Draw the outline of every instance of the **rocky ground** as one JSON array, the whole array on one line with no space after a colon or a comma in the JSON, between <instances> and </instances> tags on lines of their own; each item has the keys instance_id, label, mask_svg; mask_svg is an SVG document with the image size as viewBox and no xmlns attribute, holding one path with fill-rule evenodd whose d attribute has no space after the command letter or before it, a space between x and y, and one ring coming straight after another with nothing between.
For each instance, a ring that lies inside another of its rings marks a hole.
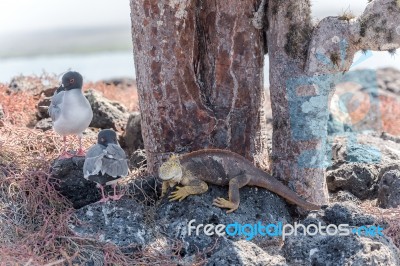
<instances>
[{"instance_id":1,"label":"rocky ground","mask_svg":"<svg viewBox=\"0 0 400 266\"><path fill-rule=\"evenodd\" d=\"M46 107L58 81L51 77L19 77L7 84L0 85L0 199L0 261L21 264L43 265L55 261L65 265L297 265L400 265L400 136L400 128L397 122L400 116L400 72L390 69L382 69L377 72L361 71L348 75L338 87L331 106L327 158L327 181L332 203L325 209L301 215L290 205L275 194L262 189L245 187L241 191L241 206L233 215L210 205L214 197L227 197L227 188L212 186L206 194L171 203L160 197L160 183L156 178L145 174L145 159L140 129L140 114L137 107L137 95L134 81L121 79L89 84L85 86L85 94L94 109L94 120L85 137L85 147L94 143L97 131L102 128L113 128L118 132L121 145L128 153L132 174L119 186L127 194L118 202L97 203L101 196L94 184L84 179L82 174L83 158L56 160L61 140L52 131ZM363 225L384 227L384 236L369 236L353 234L346 236L329 235L289 236L284 240L278 237L219 236L189 235L187 224L195 218L197 224L255 224L259 221L266 223L338 224L349 224L352 229ZM265 104L270 117L269 102Z\"/></svg>"}]
</instances>

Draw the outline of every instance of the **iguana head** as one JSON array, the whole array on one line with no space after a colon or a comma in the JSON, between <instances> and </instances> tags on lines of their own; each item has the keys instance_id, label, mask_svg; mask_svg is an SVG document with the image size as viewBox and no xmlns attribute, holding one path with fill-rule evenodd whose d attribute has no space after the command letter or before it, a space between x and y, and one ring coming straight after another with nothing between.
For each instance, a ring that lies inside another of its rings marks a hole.
<instances>
[{"instance_id":1,"label":"iguana head","mask_svg":"<svg viewBox=\"0 0 400 266\"><path fill-rule=\"evenodd\" d=\"M172 181L178 183L181 181L182 177L182 169L178 156L174 155L172 155L167 161L163 163L159 169L159 176L162 180L167 181Z\"/></svg>"}]
</instances>

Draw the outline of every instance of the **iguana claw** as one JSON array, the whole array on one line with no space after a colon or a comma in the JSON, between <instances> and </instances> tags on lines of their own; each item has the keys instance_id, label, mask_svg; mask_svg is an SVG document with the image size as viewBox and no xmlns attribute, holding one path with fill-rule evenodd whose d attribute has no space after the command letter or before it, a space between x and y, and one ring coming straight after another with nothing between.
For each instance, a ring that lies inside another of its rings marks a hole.
<instances>
[{"instance_id":1,"label":"iguana claw","mask_svg":"<svg viewBox=\"0 0 400 266\"><path fill-rule=\"evenodd\" d=\"M171 193L170 197L169 195L170 202L173 201L177 200L181 201L186 198L186 197L190 195L185 188L186 187L177 187L175 191Z\"/></svg>"},{"instance_id":2,"label":"iguana claw","mask_svg":"<svg viewBox=\"0 0 400 266\"><path fill-rule=\"evenodd\" d=\"M235 204L232 202L223 198L220 198L220 197L213 200L213 205L218 207L221 208L225 208L230 209L225 213L230 213L234 211L238 208L238 204Z\"/></svg>"}]
</instances>

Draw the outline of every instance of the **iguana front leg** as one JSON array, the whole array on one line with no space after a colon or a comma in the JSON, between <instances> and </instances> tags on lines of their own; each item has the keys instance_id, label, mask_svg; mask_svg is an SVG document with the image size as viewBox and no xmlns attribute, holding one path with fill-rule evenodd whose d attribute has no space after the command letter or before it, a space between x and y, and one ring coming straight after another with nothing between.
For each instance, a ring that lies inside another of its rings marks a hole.
<instances>
[{"instance_id":1,"label":"iguana front leg","mask_svg":"<svg viewBox=\"0 0 400 266\"><path fill-rule=\"evenodd\" d=\"M169 181L163 181L162 184L161 196L160 196L161 198L164 197L167 191L170 186Z\"/></svg>"},{"instance_id":2,"label":"iguana front leg","mask_svg":"<svg viewBox=\"0 0 400 266\"><path fill-rule=\"evenodd\" d=\"M169 197L170 201L174 201L177 200L181 201L190 195L202 194L206 192L208 190L208 186L204 181L196 179L185 179L181 181L181 184L185 186L178 187L174 192L173 191Z\"/></svg>"},{"instance_id":3,"label":"iguana front leg","mask_svg":"<svg viewBox=\"0 0 400 266\"><path fill-rule=\"evenodd\" d=\"M213 205L221 208L225 208L230 209L225 213L230 213L234 211L239 207L240 199L239 189L244 186L248 184L250 177L245 174L241 174L241 175L235 177L230 180L229 185L229 200L227 200L223 198L218 198L214 199L213 204Z\"/></svg>"}]
</instances>

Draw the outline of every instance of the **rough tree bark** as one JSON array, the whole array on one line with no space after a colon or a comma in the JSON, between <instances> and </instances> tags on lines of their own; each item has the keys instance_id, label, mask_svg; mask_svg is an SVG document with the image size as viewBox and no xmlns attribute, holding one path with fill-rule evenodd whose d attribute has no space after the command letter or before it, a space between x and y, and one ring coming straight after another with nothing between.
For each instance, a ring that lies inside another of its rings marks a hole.
<instances>
[{"instance_id":1,"label":"rough tree bark","mask_svg":"<svg viewBox=\"0 0 400 266\"><path fill-rule=\"evenodd\" d=\"M273 144L271 157L273 173L306 199L314 203L323 204L329 200L324 175L324 161L327 133L328 105L336 84L351 65L355 52L359 50L392 50L398 48L400 43L400 8L395 0L376 0L369 4L362 16L356 19L329 17L315 25L311 23L310 0L238 0L226 1L196 0L131 0L131 12L135 62L145 147L148 153L149 169L154 172L163 155L173 152L184 152L209 147L227 148L251 159L266 151L264 126L262 72L264 52L268 51L270 63L270 91L273 116Z\"/></svg>"},{"instance_id":2,"label":"rough tree bark","mask_svg":"<svg viewBox=\"0 0 400 266\"><path fill-rule=\"evenodd\" d=\"M311 24L309 0L280 0L270 2L268 12L269 27L267 30L268 50L270 61L270 91L273 116L273 144L271 157L273 173L285 182L300 195L312 202L322 204L329 202L324 173L327 132L328 110L329 103L334 91L335 85L341 78L343 73L349 70L355 53L360 50L392 50L400 47L400 10L395 0L376 0L369 4L363 14L357 20L344 17L329 17L324 19L315 26Z\"/></svg>"},{"instance_id":3,"label":"rough tree bark","mask_svg":"<svg viewBox=\"0 0 400 266\"><path fill-rule=\"evenodd\" d=\"M187 152L208 147L226 148L253 160L255 156L266 152L265 139L265 118L263 110L264 95L263 86L263 60L264 52L262 31L255 28L250 22L257 0L236 1L192 0L131 0L131 13L135 63L142 122L142 133L147 154L149 172L155 172L161 159L172 152Z\"/></svg>"}]
</instances>

